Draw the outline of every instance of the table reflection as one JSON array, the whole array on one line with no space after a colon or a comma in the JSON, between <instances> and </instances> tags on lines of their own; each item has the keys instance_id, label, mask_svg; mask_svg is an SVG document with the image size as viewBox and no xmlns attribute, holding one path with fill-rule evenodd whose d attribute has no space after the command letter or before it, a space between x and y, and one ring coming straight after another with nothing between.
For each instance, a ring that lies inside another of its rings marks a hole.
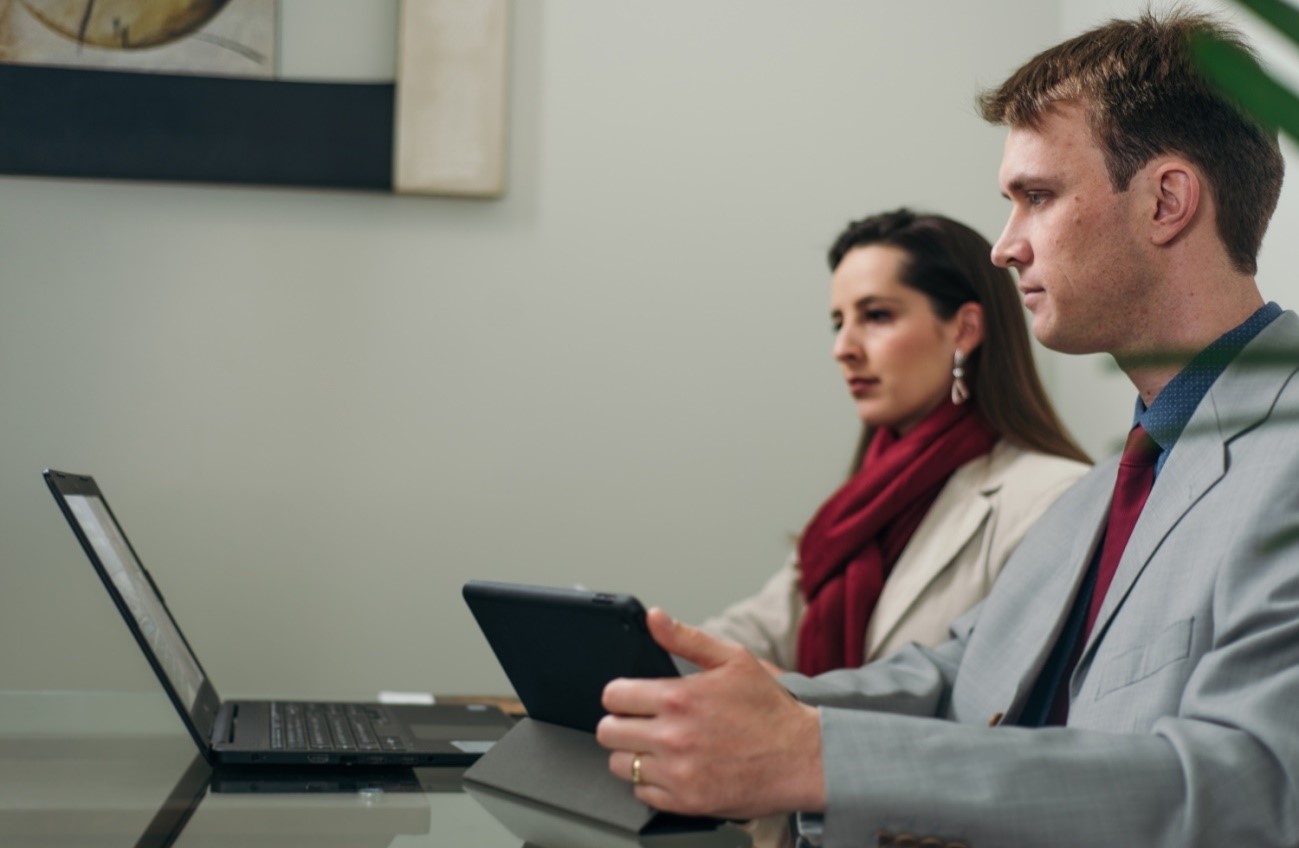
<instances>
[{"instance_id":1,"label":"table reflection","mask_svg":"<svg viewBox=\"0 0 1299 848\"><path fill-rule=\"evenodd\" d=\"M162 694L12 692L0 690L0 847L197 848L236 846L325 846L329 848L419 848L450 845L483 848L744 848L758 843L744 830L729 824L713 830L640 835L619 831L548 808L461 791L462 768L296 770L210 768Z\"/></svg>"},{"instance_id":2,"label":"table reflection","mask_svg":"<svg viewBox=\"0 0 1299 848\"><path fill-rule=\"evenodd\" d=\"M728 823L715 828L682 830L664 829L643 833L620 830L590 819L567 814L559 810L527 800L519 796L497 791L475 784L465 784L465 791L514 834L524 841L524 848L749 848L754 844L746 830Z\"/></svg>"}]
</instances>

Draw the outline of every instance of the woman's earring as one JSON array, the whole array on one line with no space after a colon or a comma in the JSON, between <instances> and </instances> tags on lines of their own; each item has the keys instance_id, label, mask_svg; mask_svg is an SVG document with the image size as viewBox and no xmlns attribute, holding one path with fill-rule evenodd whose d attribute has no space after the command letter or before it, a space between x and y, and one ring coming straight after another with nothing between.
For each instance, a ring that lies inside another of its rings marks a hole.
<instances>
[{"instance_id":1,"label":"woman's earring","mask_svg":"<svg viewBox=\"0 0 1299 848\"><path fill-rule=\"evenodd\" d=\"M954 356L954 365L952 371L953 381L951 391L951 400L954 405L960 405L966 402L970 397L970 391L964 380L965 372L963 367L966 360L965 356L960 350L956 350Z\"/></svg>"}]
</instances>

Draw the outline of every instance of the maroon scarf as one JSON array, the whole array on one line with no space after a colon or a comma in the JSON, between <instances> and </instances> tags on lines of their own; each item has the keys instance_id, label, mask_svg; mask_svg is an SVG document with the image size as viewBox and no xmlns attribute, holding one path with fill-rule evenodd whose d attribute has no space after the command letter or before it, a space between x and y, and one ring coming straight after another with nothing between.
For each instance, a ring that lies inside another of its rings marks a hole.
<instances>
[{"instance_id":1,"label":"maroon scarf","mask_svg":"<svg viewBox=\"0 0 1299 848\"><path fill-rule=\"evenodd\" d=\"M798 545L802 592L808 607L800 628L797 649L798 671L809 675L863 664L865 631L890 570L951 474L960 466L989 451L999 436L971 405L956 406L946 401L902 438L882 427L875 432L859 471L822 505L805 530Z\"/></svg>"}]
</instances>

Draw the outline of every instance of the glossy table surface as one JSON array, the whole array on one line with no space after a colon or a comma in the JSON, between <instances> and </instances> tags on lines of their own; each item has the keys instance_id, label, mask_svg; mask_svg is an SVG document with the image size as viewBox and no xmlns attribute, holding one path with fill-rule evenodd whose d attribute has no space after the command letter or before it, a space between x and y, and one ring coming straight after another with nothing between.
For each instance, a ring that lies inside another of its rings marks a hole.
<instances>
[{"instance_id":1,"label":"glossy table surface","mask_svg":"<svg viewBox=\"0 0 1299 848\"><path fill-rule=\"evenodd\" d=\"M574 848L641 845L668 848L737 848L751 845L750 836L730 824L711 832L642 836L612 831L577 818L506 799L464 793L457 769L421 769L375 772L240 772L208 767L163 694L0 691L0 846L288 846L404 847L433 846Z\"/></svg>"}]
</instances>

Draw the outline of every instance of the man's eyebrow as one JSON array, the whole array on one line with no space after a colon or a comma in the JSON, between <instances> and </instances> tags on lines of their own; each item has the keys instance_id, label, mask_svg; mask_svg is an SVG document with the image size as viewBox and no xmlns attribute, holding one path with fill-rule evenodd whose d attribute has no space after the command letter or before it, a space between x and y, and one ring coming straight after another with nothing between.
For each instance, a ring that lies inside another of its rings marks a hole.
<instances>
[{"instance_id":1,"label":"man's eyebrow","mask_svg":"<svg viewBox=\"0 0 1299 848\"><path fill-rule=\"evenodd\" d=\"M1012 178L1007 182L1005 191L1001 192L1003 197L1008 197L1010 193L1023 193L1031 187L1052 190L1057 190L1061 182L1058 178L1029 174L1022 174Z\"/></svg>"}]
</instances>

